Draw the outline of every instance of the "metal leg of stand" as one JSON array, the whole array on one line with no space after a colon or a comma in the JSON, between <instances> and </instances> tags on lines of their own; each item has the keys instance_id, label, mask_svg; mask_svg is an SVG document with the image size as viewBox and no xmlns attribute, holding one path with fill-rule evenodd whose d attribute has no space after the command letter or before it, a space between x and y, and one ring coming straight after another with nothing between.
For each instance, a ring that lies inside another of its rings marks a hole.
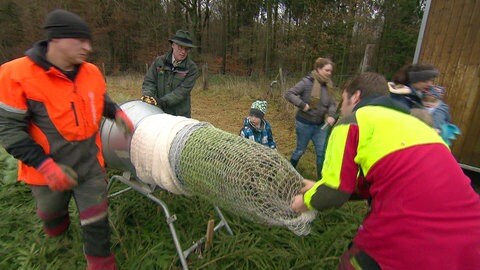
<instances>
[{"instance_id":1,"label":"metal leg of stand","mask_svg":"<svg viewBox=\"0 0 480 270\"><path fill-rule=\"evenodd\" d=\"M166 219L168 225L179 257L181 263L184 270L188 270L188 265L185 257L183 253L183 250L178 239L176 231L173 223L177 220L176 215L171 215L167 206L164 202L151 194L154 191L146 186L139 185L139 183L130 179L130 172L126 172L121 176L116 175L111 177L110 181L106 189L110 189L113 182L113 180L117 180L125 184L130 187L110 195L109 197L113 197L132 189L139 192L148 198L161 206L164 212Z\"/></svg>"},{"instance_id":2,"label":"metal leg of stand","mask_svg":"<svg viewBox=\"0 0 480 270\"><path fill-rule=\"evenodd\" d=\"M221 223L220 221L219 225L222 224L222 228L224 226L227 231L230 235L233 235L233 232L230 227L228 223L224 217L224 216L220 209L216 206L213 208L216 210L217 214L221 220Z\"/></svg>"},{"instance_id":3,"label":"metal leg of stand","mask_svg":"<svg viewBox=\"0 0 480 270\"><path fill-rule=\"evenodd\" d=\"M205 242L205 237L203 237L192 245L191 247L184 251L183 250L178 239L174 225L174 223L177 219L176 215L171 215L169 211L168 207L165 202L156 197L152 195L153 189L147 185L143 184L143 185L137 181L131 181L131 172L123 172L125 173L121 176L116 175L111 177L107 187L107 191L109 191L114 180L118 180L128 186L128 187L115 193L108 195L109 198L116 196L133 189L139 192L148 198L161 206L164 212L166 219L168 225L183 269L188 270L188 266L186 260L190 253L198 248L201 244ZM221 221L215 226L214 231L216 232L224 227L227 230L228 234L233 235L233 233L229 225L220 209L216 205L214 208L217 214Z\"/></svg>"},{"instance_id":4,"label":"metal leg of stand","mask_svg":"<svg viewBox=\"0 0 480 270\"><path fill-rule=\"evenodd\" d=\"M189 269L186 261L186 256L184 256L182 247L181 246L179 242L173 222L177 221L176 215L170 215L167 205L161 200L150 194L148 194L147 197L155 202L160 205L161 205L165 214L166 220L167 223L171 232L174 243L181 262L183 269L185 270Z\"/></svg>"},{"instance_id":5,"label":"metal leg of stand","mask_svg":"<svg viewBox=\"0 0 480 270\"><path fill-rule=\"evenodd\" d=\"M216 206L214 208L216 212L220 219L220 221L214 228L214 232L216 232L222 228L225 227L226 231L227 229L228 234L233 235L233 233L228 223L224 217L223 214L220 209ZM183 252L184 257L188 257L189 256L191 252L195 251L199 246L205 242L206 238L207 237L203 237L197 241L190 247L184 251Z\"/></svg>"}]
</instances>

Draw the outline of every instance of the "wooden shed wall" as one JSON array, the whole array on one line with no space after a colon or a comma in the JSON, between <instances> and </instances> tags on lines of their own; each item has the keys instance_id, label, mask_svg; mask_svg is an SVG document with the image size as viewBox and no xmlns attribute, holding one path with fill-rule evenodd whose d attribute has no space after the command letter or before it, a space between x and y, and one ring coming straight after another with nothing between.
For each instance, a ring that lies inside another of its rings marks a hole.
<instances>
[{"instance_id":1,"label":"wooden shed wall","mask_svg":"<svg viewBox=\"0 0 480 270\"><path fill-rule=\"evenodd\" d=\"M480 167L480 0L432 0L424 34L418 63L434 64L441 71L436 83L445 86L447 90L445 101L450 107L450 111L453 118L453 122L461 129L462 133L453 144L452 151L459 162L473 166Z\"/></svg>"}]
</instances>

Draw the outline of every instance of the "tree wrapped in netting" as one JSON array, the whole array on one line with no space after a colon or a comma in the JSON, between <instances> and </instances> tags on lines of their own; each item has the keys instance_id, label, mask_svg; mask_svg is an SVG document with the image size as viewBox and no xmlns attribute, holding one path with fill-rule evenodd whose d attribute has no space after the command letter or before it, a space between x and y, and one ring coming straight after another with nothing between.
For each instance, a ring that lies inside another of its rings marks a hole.
<instances>
[{"instance_id":1,"label":"tree wrapped in netting","mask_svg":"<svg viewBox=\"0 0 480 270\"><path fill-rule=\"evenodd\" d=\"M282 155L275 150L216 128L210 124L191 119L163 114L149 116L141 121L136 129L131 142L131 160L136 169L137 176L143 181L156 184L172 193L199 196L224 209L252 221L262 224L287 227L297 234L304 235L309 233L310 223L315 217L315 212L299 214L292 211L290 205L294 197L303 186L301 176Z\"/></svg>"}]
</instances>

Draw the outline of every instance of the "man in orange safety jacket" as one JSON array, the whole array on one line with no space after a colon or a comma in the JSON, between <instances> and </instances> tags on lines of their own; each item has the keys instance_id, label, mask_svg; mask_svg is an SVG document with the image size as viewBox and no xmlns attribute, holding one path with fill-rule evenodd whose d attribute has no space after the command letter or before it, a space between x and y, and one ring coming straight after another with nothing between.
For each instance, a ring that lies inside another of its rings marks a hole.
<instances>
[{"instance_id":1,"label":"man in orange safety jacket","mask_svg":"<svg viewBox=\"0 0 480 270\"><path fill-rule=\"evenodd\" d=\"M124 112L108 97L104 78L97 67L85 61L91 50L91 32L85 21L76 14L63 10L55 10L48 15L44 26L48 40L40 41L27 51L25 56L3 64L0 68L0 142L7 152L19 160L19 179L29 186L36 202L37 214L43 222L45 234L53 237L61 235L68 229L70 222L68 210L69 201L73 195L79 214L83 233L84 251L87 261L87 269L116 269L115 257L110 250L110 231L107 217L106 176L102 155L99 131L102 116L114 119L119 126L131 134L134 127Z\"/></svg>"}]
</instances>

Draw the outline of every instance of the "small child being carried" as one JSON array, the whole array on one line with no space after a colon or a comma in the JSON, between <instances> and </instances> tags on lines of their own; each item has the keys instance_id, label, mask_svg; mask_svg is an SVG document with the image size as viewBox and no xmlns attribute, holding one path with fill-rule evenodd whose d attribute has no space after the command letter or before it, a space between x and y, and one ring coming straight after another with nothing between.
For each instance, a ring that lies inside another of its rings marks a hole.
<instances>
[{"instance_id":1,"label":"small child being carried","mask_svg":"<svg viewBox=\"0 0 480 270\"><path fill-rule=\"evenodd\" d=\"M445 88L441 86L434 86L429 89L429 91L424 93L422 100L424 106L432 117L433 125L435 129L446 143L450 146L452 140L456 139L456 136L460 134L459 128L451 122L451 117L449 111L449 107L442 99L445 92Z\"/></svg>"},{"instance_id":2,"label":"small child being carried","mask_svg":"<svg viewBox=\"0 0 480 270\"><path fill-rule=\"evenodd\" d=\"M257 100L252 103L249 114L244 120L244 125L239 134L241 137L249 139L273 149L277 148L273 136L271 126L268 121L264 119L265 114L267 110L267 102L263 100Z\"/></svg>"}]
</instances>

